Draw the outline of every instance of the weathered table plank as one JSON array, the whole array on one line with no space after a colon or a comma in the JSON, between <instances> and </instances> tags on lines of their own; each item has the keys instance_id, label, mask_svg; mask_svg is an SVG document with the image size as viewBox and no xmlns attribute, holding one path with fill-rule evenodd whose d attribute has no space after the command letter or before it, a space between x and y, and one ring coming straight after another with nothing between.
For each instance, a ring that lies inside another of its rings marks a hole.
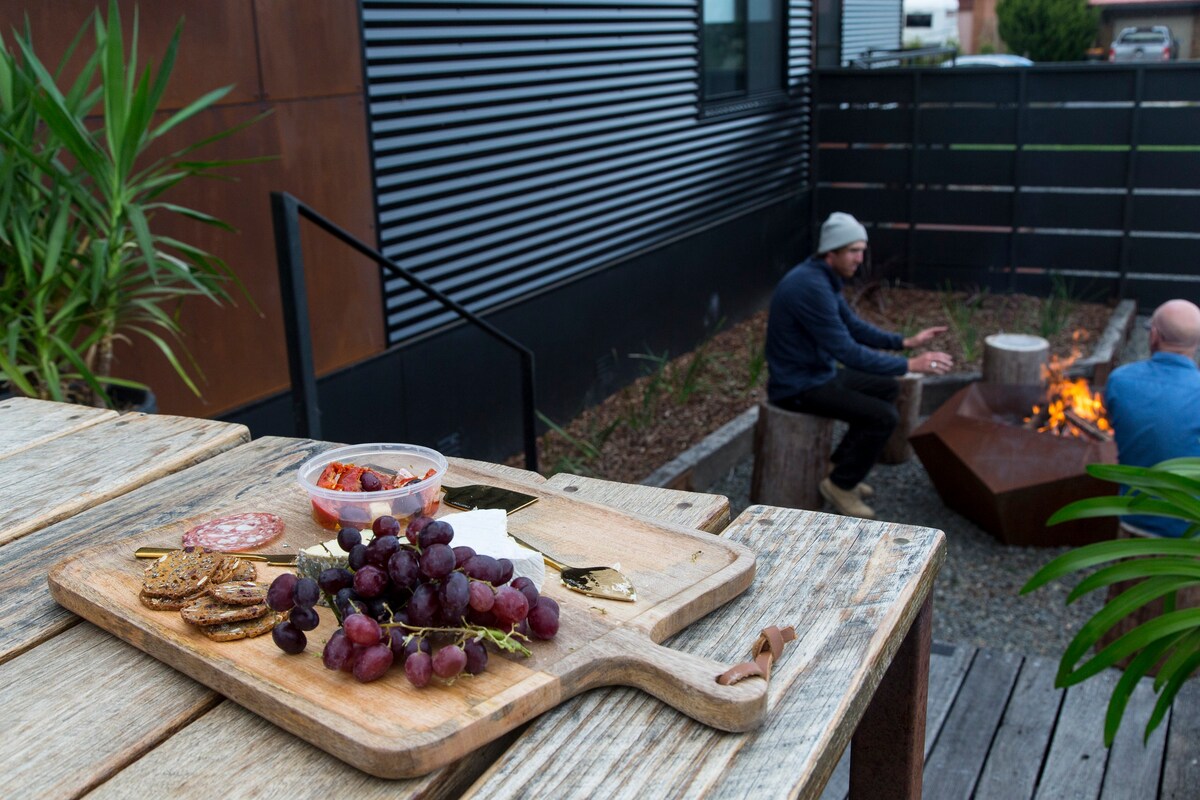
<instances>
[{"instance_id":1,"label":"weathered table plank","mask_svg":"<svg viewBox=\"0 0 1200 800\"><path fill-rule=\"evenodd\" d=\"M504 737L456 764L417 779L390 781L375 778L347 765L227 700L213 711L156 747L153 758L140 759L110 778L93 796L98 797L121 797L148 792L151 797L178 785L183 796L238 796L258 792L304 796L353 796L357 798L396 797L455 798L502 754L516 734ZM711 522L713 501L702 495L690 495L693 501L687 508L681 508L679 493L666 494L654 487L635 487L619 494L622 510L693 527ZM266 462L274 475L283 470L262 451L294 440L257 440L239 452L239 459ZM606 481L578 481L578 498L599 502L616 499ZM504 469L496 473L517 480L539 481L538 477L520 470ZM196 467L191 472L199 484L207 483ZM229 474L239 474L226 464L214 464ZM465 462L484 470L491 467L480 462ZM293 460L297 454L289 453L285 460Z\"/></svg>"},{"instance_id":2,"label":"weathered table plank","mask_svg":"<svg viewBox=\"0 0 1200 800\"><path fill-rule=\"evenodd\" d=\"M3 458L4 468L0 475L0 507L6 511L0 521L0 546L179 470L250 440L245 426L207 420L159 415L125 414L82 428L70 436L48 439L35 448L26 448Z\"/></svg>"},{"instance_id":3,"label":"weathered table plank","mask_svg":"<svg viewBox=\"0 0 1200 800\"><path fill-rule=\"evenodd\" d=\"M1053 686L1057 661L1043 657L1027 657L1024 662L981 774L975 795L976 800L1019 800L1033 796L1039 773L1062 701L1064 691Z\"/></svg>"},{"instance_id":4,"label":"weathered table plank","mask_svg":"<svg viewBox=\"0 0 1200 800\"><path fill-rule=\"evenodd\" d=\"M1144 731L1157 699L1153 689L1153 678L1147 677L1140 680L1131 695L1122 721L1109 752L1101 800L1141 800L1155 796L1158 791L1170 713L1143 744ZM1193 791L1200 792L1200 787L1193 787Z\"/></svg>"},{"instance_id":5,"label":"weathered table plank","mask_svg":"<svg viewBox=\"0 0 1200 800\"><path fill-rule=\"evenodd\" d=\"M535 720L504 757L469 792L483 798L518 796L673 797L818 796L883 674L886 653L895 651L928 593L945 553L943 535L938 531L794 510L751 506L724 533L759 553L759 574L750 590L671 639L671 647L732 662L741 659L759 629L774 624L796 624L798 637L771 674L771 712L762 728L742 735L719 734L638 693L620 689L595 690ZM566 749L560 743L576 735L584 723L595 746Z\"/></svg>"},{"instance_id":6,"label":"weathered table plank","mask_svg":"<svg viewBox=\"0 0 1200 800\"><path fill-rule=\"evenodd\" d=\"M188 469L156 480L129 480L138 486L115 502L102 503L75 516L0 547L0 663L75 624L77 617L53 602L45 579L51 565L86 545L101 544L171 522L205 508L217 512L222 509L255 510L254 503L267 497L272 491L261 487L261 476L293 471L322 446L304 440L261 439L219 454ZM164 503L162 497L170 497L172 502Z\"/></svg>"},{"instance_id":7,"label":"weathered table plank","mask_svg":"<svg viewBox=\"0 0 1200 800\"><path fill-rule=\"evenodd\" d=\"M4 764L3 793L6 799L78 796L216 703L219 698L204 687L88 623L83 623L0 667L0 708L4 709L5 731L0 740L0 763Z\"/></svg>"},{"instance_id":8,"label":"weathered table plank","mask_svg":"<svg viewBox=\"0 0 1200 800\"><path fill-rule=\"evenodd\" d=\"M929 759L925 790L928 797L968 797L975 786L994 734L999 726L1022 660L1020 656L1005 651L978 651L966 678L958 699L937 740Z\"/></svg>"},{"instance_id":9,"label":"weathered table plank","mask_svg":"<svg viewBox=\"0 0 1200 800\"><path fill-rule=\"evenodd\" d=\"M1200 783L1200 679L1193 677L1181 689L1176 698L1168 723L1168 734L1161 786L1161 797L1165 800L1192 800Z\"/></svg>"},{"instance_id":10,"label":"weathered table plank","mask_svg":"<svg viewBox=\"0 0 1200 800\"><path fill-rule=\"evenodd\" d=\"M1066 800L1077 798L1090 800L1099 796L1103 780L1107 751L1103 743L1103 722L1107 701L1118 678L1116 671L1108 670L1067 690L1041 779L1035 796L1042 800Z\"/></svg>"},{"instance_id":11,"label":"weathered table plank","mask_svg":"<svg viewBox=\"0 0 1200 800\"><path fill-rule=\"evenodd\" d=\"M117 417L117 411L65 403L52 402L20 397L0 401L0 458L7 457L55 438L68 435L88 426Z\"/></svg>"},{"instance_id":12,"label":"weathered table plank","mask_svg":"<svg viewBox=\"0 0 1200 800\"><path fill-rule=\"evenodd\" d=\"M547 483L547 479L538 473L520 468L471 459L455 457L454 461L464 466L489 472L499 476L527 483Z\"/></svg>"},{"instance_id":13,"label":"weathered table plank","mask_svg":"<svg viewBox=\"0 0 1200 800\"><path fill-rule=\"evenodd\" d=\"M634 484L627 484L559 472L548 480L548 485L579 498L628 510L632 506L643 505L656 509L655 519L671 522L718 534L730 523L729 499L719 495L705 494Z\"/></svg>"}]
</instances>

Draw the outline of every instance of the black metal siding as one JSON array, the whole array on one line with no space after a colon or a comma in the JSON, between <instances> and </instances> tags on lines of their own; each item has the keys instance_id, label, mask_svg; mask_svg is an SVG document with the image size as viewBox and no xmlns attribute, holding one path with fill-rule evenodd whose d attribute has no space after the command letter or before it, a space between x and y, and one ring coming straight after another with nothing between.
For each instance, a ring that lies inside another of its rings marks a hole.
<instances>
[{"instance_id":1,"label":"black metal siding","mask_svg":"<svg viewBox=\"0 0 1200 800\"><path fill-rule=\"evenodd\" d=\"M807 77L811 55L811 2L789 0L786 77L791 100L767 111L700 120L698 104L698 33L700 0L500 0L401 2L364 0L362 6L381 248L389 256L475 311L499 307L797 194L806 185ZM450 318L394 279L384 285L389 342L396 343L443 326Z\"/></svg>"}]
</instances>

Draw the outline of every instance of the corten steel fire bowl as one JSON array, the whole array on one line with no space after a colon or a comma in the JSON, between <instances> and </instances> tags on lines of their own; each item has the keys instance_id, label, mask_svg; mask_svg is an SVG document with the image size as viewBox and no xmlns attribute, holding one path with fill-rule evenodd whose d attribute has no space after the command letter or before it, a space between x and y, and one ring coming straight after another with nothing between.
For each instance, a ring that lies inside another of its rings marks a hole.
<instances>
[{"instance_id":1,"label":"corten steel fire bowl","mask_svg":"<svg viewBox=\"0 0 1200 800\"><path fill-rule=\"evenodd\" d=\"M1116 486L1085 474L1088 463L1116 463L1116 444L1085 438L1061 437L1021 427L1033 404L1042 401L1044 389L1039 386L1013 386L973 383L954 394L910 436L910 440L945 505L959 512L1006 544L1025 546L1055 546L1078 545L1115 538L1117 527L1116 518L1091 519L1046 526L1046 518L1071 501L1114 493Z\"/></svg>"}]
</instances>

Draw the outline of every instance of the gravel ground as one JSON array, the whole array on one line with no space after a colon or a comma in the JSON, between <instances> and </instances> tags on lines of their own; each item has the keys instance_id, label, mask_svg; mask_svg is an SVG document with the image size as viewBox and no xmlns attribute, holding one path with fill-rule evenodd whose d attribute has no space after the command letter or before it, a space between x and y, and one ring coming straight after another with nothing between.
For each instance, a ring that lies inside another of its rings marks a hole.
<instances>
[{"instance_id":1,"label":"gravel ground","mask_svg":"<svg viewBox=\"0 0 1200 800\"><path fill-rule=\"evenodd\" d=\"M935 585L933 637L941 641L1058 658L1079 628L1103 603L1103 592L1094 592L1067 607L1064 599L1077 580L1057 581L1025 597L1018 594L1020 588L1040 567L1069 548L1029 548L1006 546L968 520L944 506L919 459L914 457L902 465L877 465L867 479L877 492L870 502L880 519L940 529L947 534L948 556ZM747 507L752 460L748 458L708 491L728 496L735 516ZM1123 362L1148 357L1144 320L1140 317L1123 352Z\"/></svg>"}]
</instances>

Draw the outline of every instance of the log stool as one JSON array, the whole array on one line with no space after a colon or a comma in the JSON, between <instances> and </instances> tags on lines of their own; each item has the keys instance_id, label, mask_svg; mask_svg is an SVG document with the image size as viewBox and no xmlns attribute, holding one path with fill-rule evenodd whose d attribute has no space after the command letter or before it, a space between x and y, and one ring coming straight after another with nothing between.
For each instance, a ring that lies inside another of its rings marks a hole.
<instances>
[{"instance_id":1,"label":"log stool","mask_svg":"<svg viewBox=\"0 0 1200 800\"><path fill-rule=\"evenodd\" d=\"M914 452L908 437L916 428L919 420L922 401L922 375L918 373L908 373L897 378L900 392L895 400L899 416L899 421L880 456L880 463L889 464L901 464L912 458Z\"/></svg>"},{"instance_id":2,"label":"log stool","mask_svg":"<svg viewBox=\"0 0 1200 800\"><path fill-rule=\"evenodd\" d=\"M819 494L818 483L827 476L833 443L834 419L785 410L764 401L760 405L754 436L754 457L750 496L751 502L784 507L815 510L822 509L823 499Z\"/></svg>"},{"instance_id":3,"label":"log stool","mask_svg":"<svg viewBox=\"0 0 1200 800\"><path fill-rule=\"evenodd\" d=\"M1050 346L1046 339L1034 335L1004 333L990 335L985 338L983 370L983 382L1007 385L1037 385L1044 382L1043 367L1048 363Z\"/></svg>"}]
</instances>

